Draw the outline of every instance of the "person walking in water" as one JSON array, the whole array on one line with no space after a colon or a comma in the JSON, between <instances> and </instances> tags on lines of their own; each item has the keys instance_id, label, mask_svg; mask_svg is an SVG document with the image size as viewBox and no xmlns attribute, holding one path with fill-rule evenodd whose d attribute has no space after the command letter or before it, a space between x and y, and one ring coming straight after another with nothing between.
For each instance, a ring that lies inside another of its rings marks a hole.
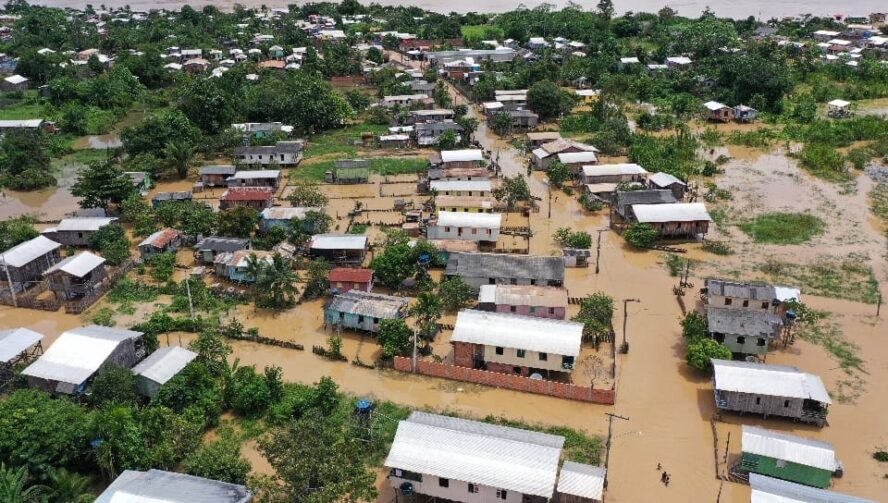
<instances>
[{"instance_id":1,"label":"person walking in water","mask_svg":"<svg viewBox=\"0 0 888 503\"><path fill-rule=\"evenodd\" d=\"M664 470L661 474L661 483L664 483L665 485L666 481L667 474Z\"/></svg>"},{"instance_id":2,"label":"person walking in water","mask_svg":"<svg viewBox=\"0 0 888 503\"><path fill-rule=\"evenodd\" d=\"M657 466L657 470L660 471L661 471L662 465L661 467L661 463L658 462Z\"/></svg>"},{"instance_id":3,"label":"person walking in water","mask_svg":"<svg viewBox=\"0 0 888 503\"><path fill-rule=\"evenodd\" d=\"M668 474L667 473L665 480L665 485L667 488L670 482L671 476Z\"/></svg>"}]
</instances>

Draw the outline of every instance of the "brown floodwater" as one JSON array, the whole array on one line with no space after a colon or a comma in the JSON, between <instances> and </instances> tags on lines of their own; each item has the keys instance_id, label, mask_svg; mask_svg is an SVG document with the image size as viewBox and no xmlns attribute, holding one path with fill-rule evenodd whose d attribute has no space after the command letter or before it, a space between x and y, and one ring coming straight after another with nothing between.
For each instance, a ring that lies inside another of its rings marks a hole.
<instances>
[{"instance_id":1,"label":"brown floodwater","mask_svg":"<svg viewBox=\"0 0 888 503\"><path fill-rule=\"evenodd\" d=\"M69 190L76 180L78 171L83 168L83 164L68 161L63 163L59 172L56 176L59 185L35 191L23 192L0 189L0 220L25 215L31 215L42 221L57 221L79 208L78 202L80 198L74 197Z\"/></svg>"}]
</instances>

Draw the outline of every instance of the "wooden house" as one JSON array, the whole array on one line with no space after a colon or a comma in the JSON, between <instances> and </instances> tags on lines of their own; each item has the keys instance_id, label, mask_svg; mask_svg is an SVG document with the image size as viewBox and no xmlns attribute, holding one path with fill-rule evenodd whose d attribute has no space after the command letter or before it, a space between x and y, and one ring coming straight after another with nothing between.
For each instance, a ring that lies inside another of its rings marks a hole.
<instances>
[{"instance_id":1,"label":"wooden house","mask_svg":"<svg viewBox=\"0 0 888 503\"><path fill-rule=\"evenodd\" d=\"M799 289L790 287L754 282L743 282L723 279L707 278L702 292L705 296L706 305L736 309L763 311L783 316L786 310L786 302L792 300L799 301L801 297Z\"/></svg>"},{"instance_id":2,"label":"wooden house","mask_svg":"<svg viewBox=\"0 0 888 503\"><path fill-rule=\"evenodd\" d=\"M336 234L320 234L312 236L309 246L309 251L312 258L324 258L332 263L341 264L362 264L367 251L369 242L368 237L364 235Z\"/></svg>"},{"instance_id":3,"label":"wooden house","mask_svg":"<svg viewBox=\"0 0 888 503\"><path fill-rule=\"evenodd\" d=\"M512 118L511 128L519 130L524 130L535 129L539 124L539 115L530 110L524 109L520 109L516 110L509 110L505 112Z\"/></svg>"},{"instance_id":4,"label":"wooden house","mask_svg":"<svg viewBox=\"0 0 888 503\"><path fill-rule=\"evenodd\" d=\"M567 290L558 287L515 285L481 285L478 300L478 309L501 313L560 320L565 319L568 302Z\"/></svg>"},{"instance_id":5,"label":"wooden house","mask_svg":"<svg viewBox=\"0 0 888 503\"><path fill-rule=\"evenodd\" d=\"M689 237L694 239L705 236L712 220L707 211L704 203L676 203L672 204L636 204L632 206L632 211L637 222L647 224L657 230L659 236L668 238L683 237Z\"/></svg>"},{"instance_id":6,"label":"wooden house","mask_svg":"<svg viewBox=\"0 0 888 503\"><path fill-rule=\"evenodd\" d=\"M204 166L199 169L200 180L204 187L227 186L228 179L236 173L236 167L232 165L211 165L207 166Z\"/></svg>"},{"instance_id":7,"label":"wooden house","mask_svg":"<svg viewBox=\"0 0 888 503\"><path fill-rule=\"evenodd\" d=\"M461 168L472 168L479 167L484 160L483 151L479 149L464 149L462 150L445 150L440 152L440 156L441 162L440 166L442 169Z\"/></svg>"},{"instance_id":8,"label":"wooden house","mask_svg":"<svg viewBox=\"0 0 888 503\"><path fill-rule=\"evenodd\" d=\"M581 172L583 166L598 164L598 158L595 151L583 151L581 152L564 152L556 154L556 159L568 169L574 176L578 176Z\"/></svg>"},{"instance_id":9,"label":"wooden house","mask_svg":"<svg viewBox=\"0 0 888 503\"><path fill-rule=\"evenodd\" d=\"M27 90L29 86L29 79L17 74L4 78L0 85L0 89L4 92L21 92Z\"/></svg>"},{"instance_id":10,"label":"wooden house","mask_svg":"<svg viewBox=\"0 0 888 503\"><path fill-rule=\"evenodd\" d=\"M78 395L84 392L87 384L105 365L113 364L125 368L130 368L144 356L145 348L141 332L93 325L69 330L61 334L49 348L35 361L21 372L29 386L51 393Z\"/></svg>"},{"instance_id":11,"label":"wooden house","mask_svg":"<svg viewBox=\"0 0 888 503\"><path fill-rule=\"evenodd\" d=\"M527 106L527 89L523 89L521 90L501 90L495 91L495 100L503 105L503 111L508 111L521 109L525 109Z\"/></svg>"},{"instance_id":12,"label":"wooden house","mask_svg":"<svg viewBox=\"0 0 888 503\"><path fill-rule=\"evenodd\" d=\"M561 139L542 144L531 152L531 163L535 170L547 170L552 161L559 159L557 155L563 153L598 152L594 146L584 144L568 139ZM588 162L584 164L593 164L597 163L597 158L595 162Z\"/></svg>"},{"instance_id":13,"label":"wooden house","mask_svg":"<svg viewBox=\"0 0 888 503\"><path fill-rule=\"evenodd\" d=\"M234 158L238 164L251 165L294 167L298 165L302 160L304 145L302 141L294 140L296 141L283 141L271 146L250 146L238 147L234 149Z\"/></svg>"},{"instance_id":14,"label":"wooden house","mask_svg":"<svg viewBox=\"0 0 888 503\"><path fill-rule=\"evenodd\" d=\"M155 232L139 243L138 247L143 260L155 255L167 252L175 252L181 244L181 237L179 231L171 228L165 228Z\"/></svg>"},{"instance_id":15,"label":"wooden house","mask_svg":"<svg viewBox=\"0 0 888 503\"><path fill-rule=\"evenodd\" d=\"M712 359L712 364L714 369L713 382L716 406L718 410L761 415L784 417L798 421L816 424L821 427L825 424L831 399L821 379L816 375L805 373L794 367Z\"/></svg>"},{"instance_id":16,"label":"wooden house","mask_svg":"<svg viewBox=\"0 0 888 503\"><path fill-rule=\"evenodd\" d=\"M219 208L222 210L243 206L261 210L272 206L274 199L274 189L270 187L242 186L234 186L226 190L219 199Z\"/></svg>"},{"instance_id":17,"label":"wooden house","mask_svg":"<svg viewBox=\"0 0 888 503\"><path fill-rule=\"evenodd\" d=\"M158 207L162 204L170 202L187 202L193 200L193 193L189 191L177 191L173 192L158 192L152 199L152 207L156 209Z\"/></svg>"},{"instance_id":18,"label":"wooden house","mask_svg":"<svg viewBox=\"0 0 888 503\"><path fill-rule=\"evenodd\" d=\"M292 227L294 220L303 220L309 212L323 212L323 208L317 207L270 207L262 210L260 217L259 227L262 232L267 232L276 227L281 227L288 230Z\"/></svg>"},{"instance_id":19,"label":"wooden house","mask_svg":"<svg viewBox=\"0 0 888 503\"><path fill-rule=\"evenodd\" d=\"M88 296L101 286L107 276L105 266L105 259L88 251L85 251L66 258L55 264L42 274L47 280L49 288L54 294L56 298L62 301L70 301Z\"/></svg>"},{"instance_id":20,"label":"wooden house","mask_svg":"<svg viewBox=\"0 0 888 503\"><path fill-rule=\"evenodd\" d=\"M451 340L453 347L454 365L528 377L535 373L546 376L553 372L568 374L572 372L580 352L583 334L583 323L503 313L472 310L463 310L458 313Z\"/></svg>"},{"instance_id":21,"label":"wooden house","mask_svg":"<svg viewBox=\"0 0 888 503\"><path fill-rule=\"evenodd\" d=\"M670 174L663 172L658 172L648 177L648 188L652 190L670 190L676 200L681 201L684 197L687 190L687 184L676 177Z\"/></svg>"},{"instance_id":22,"label":"wooden house","mask_svg":"<svg viewBox=\"0 0 888 503\"><path fill-rule=\"evenodd\" d=\"M834 118L843 118L851 116L851 103L847 101L839 99L834 99L828 103L828 116Z\"/></svg>"},{"instance_id":23,"label":"wooden house","mask_svg":"<svg viewBox=\"0 0 888 503\"><path fill-rule=\"evenodd\" d=\"M229 188L236 187L270 187L276 190L279 186L281 181L281 170L242 170L236 172L227 179L227 185Z\"/></svg>"},{"instance_id":24,"label":"wooden house","mask_svg":"<svg viewBox=\"0 0 888 503\"><path fill-rule=\"evenodd\" d=\"M352 289L347 292L335 296L324 308L324 320L326 324L337 329L357 330L374 333L378 332L382 321L388 319L403 319L407 316L408 298L391 296Z\"/></svg>"},{"instance_id":25,"label":"wooden house","mask_svg":"<svg viewBox=\"0 0 888 503\"><path fill-rule=\"evenodd\" d=\"M563 286L564 280L564 261L562 257L556 256L532 256L505 254L483 253L451 253L444 274L448 276L455 276L460 278L477 290L483 285L492 285L496 284L515 285Z\"/></svg>"},{"instance_id":26,"label":"wooden house","mask_svg":"<svg viewBox=\"0 0 888 503\"><path fill-rule=\"evenodd\" d=\"M613 183L615 184L622 183L645 182L648 172L638 164L630 163L623 163L621 164L591 165L582 166L581 171L581 184L588 184Z\"/></svg>"},{"instance_id":27,"label":"wooden house","mask_svg":"<svg viewBox=\"0 0 888 503\"><path fill-rule=\"evenodd\" d=\"M713 101L710 101L703 104L707 111L707 118L709 121L722 122L724 123L729 122L734 119L735 115L734 109L721 103Z\"/></svg>"},{"instance_id":28,"label":"wooden house","mask_svg":"<svg viewBox=\"0 0 888 503\"><path fill-rule=\"evenodd\" d=\"M273 253L269 251L253 250L238 250L231 252L224 252L220 253L215 256L213 266L215 275L239 283L255 283L257 279L250 271L250 260L253 255L258 262L268 265L272 263L273 258Z\"/></svg>"},{"instance_id":29,"label":"wooden house","mask_svg":"<svg viewBox=\"0 0 888 503\"><path fill-rule=\"evenodd\" d=\"M0 277L7 282L9 286L18 292L32 287L42 280L42 274L61 259L59 250L62 245L43 236L39 236L15 246L0 254Z\"/></svg>"},{"instance_id":30,"label":"wooden house","mask_svg":"<svg viewBox=\"0 0 888 503\"><path fill-rule=\"evenodd\" d=\"M672 57L667 57L665 62L666 66L670 69L684 69L689 68L694 63L690 58L683 56L676 56Z\"/></svg>"},{"instance_id":31,"label":"wooden house","mask_svg":"<svg viewBox=\"0 0 888 503\"><path fill-rule=\"evenodd\" d=\"M334 295L346 293L352 290L367 292L371 292L373 285L373 272L371 269L359 268L349 268L339 267L331 270L328 277L331 291Z\"/></svg>"},{"instance_id":32,"label":"wooden house","mask_svg":"<svg viewBox=\"0 0 888 503\"><path fill-rule=\"evenodd\" d=\"M405 148L409 146L411 139L410 135L404 134L387 134L378 136L377 138L380 147L387 148Z\"/></svg>"},{"instance_id":33,"label":"wooden house","mask_svg":"<svg viewBox=\"0 0 888 503\"><path fill-rule=\"evenodd\" d=\"M45 128L46 122L43 118L38 118L36 119L14 119L0 120L0 134L5 134L11 131L31 131Z\"/></svg>"},{"instance_id":34,"label":"wooden house","mask_svg":"<svg viewBox=\"0 0 888 503\"><path fill-rule=\"evenodd\" d=\"M93 235L103 227L113 224L118 219L111 217L89 217L87 218L68 218L62 219L58 225L42 232L43 235L65 246L89 246Z\"/></svg>"},{"instance_id":35,"label":"wooden house","mask_svg":"<svg viewBox=\"0 0 888 503\"><path fill-rule=\"evenodd\" d=\"M176 346L166 346L158 349L134 367L132 371L135 376L136 391L141 395L152 399L164 384L180 373L186 366L196 358L197 354L189 350Z\"/></svg>"},{"instance_id":36,"label":"wooden house","mask_svg":"<svg viewBox=\"0 0 888 503\"><path fill-rule=\"evenodd\" d=\"M389 471L388 480L397 495L420 495L419 501L446 501L464 503L492 502L517 503L537 503L550 501L554 494L560 456L565 441L564 437L555 435L423 412L414 411L407 419L400 421L384 465Z\"/></svg>"},{"instance_id":37,"label":"wooden house","mask_svg":"<svg viewBox=\"0 0 888 503\"><path fill-rule=\"evenodd\" d=\"M783 325L782 318L767 311L724 308L709 305L705 308L707 323L707 332L710 337L728 347L732 353L739 355L763 355L767 353L771 344L780 337Z\"/></svg>"},{"instance_id":38,"label":"wooden house","mask_svg":"<svg viewBox=\"0 0 888 503\"><path fill-rule=\"evenodd\" d=\"M752 489L749 503L772 503L776 502L783 503L878 503L874 500L866 499L826 490L811 487L753 473L749 473L749 482Z\"/></svg>"},{"instance_id":39,"label":"wooden house","mask_svg":"<svg viewBox=\"0 0 888 503\"><path fill-rule=\"evenodd\" d=\"M470 168L429 168L427 174L428 180L449 180L474 181L489 180L490 176L490 171L485 167L474 167Z\"/></svg>"},{"instance_id":40,"label":"wooden house","mask_svg":"<svg viewBox=\"0 0 888 503\"><path fill-rule=\"evenodd\" d=\"M213 264L217 254L227 252L232 252L240 250L247 250L251 248L249 239L219 237L208 237L202 239L194 245L195 254L194 252L195 260L200 264Z\"/></svg>"},{"instance_id":41,"label":"wooden house","mask_svg":"<svg viewBox=\"0 0 888 503\"><path fill-rule=\"evenodd\" d=\"M544 132L529 132L526 134L527 144L532 148L536 148L544 144L563 139L562 138L560 132L550 131L546 131Z\"/></svg>"},{"instance_id":42,"label":"wooden house","mask_svg":"<svg viewBox=\"0 0 888 503\"><path fill-rule=\"evenodd\" d=\"M427 228L427 238L432 239L457 239L475 241L491 244L495 244L499 237L502 220L502 214L496 213L479 213L461 212L439 211L436 216L429 221Z\"/></svg>"},{"instance_id":43,"label":"wooden house","mask_svg":"<svg viewBox=\"0 0 888 503\"><path fill-rule=\"evenodd\" d=\"M117 503L122 501L137 502L193 503L199 501L218 503L249 503L253 501L253 493L245 486L174 472L151 469L146 471L124 470L99 496L94 503Z\"/></svg>"},{"instance_id":44,"label":"wooden house","mask_svg":"<svg viewBox=\"0 0 888 503\"><path fill-rule=\"evenodd\" d=\"M436 180L429 182L429 190L438 196L442 195L449 196L467 196L488 197L492 195L492 184L490 180L475 180L471 181L451 180Z\"/></svg>"},{"instance_id":45,"label":"wooden house","mask_svg":"<svg viewBox=\"0 0 888 503\"><path fill-rule=\"evenodd\" d=\"M579 463L572 461L564 461L559 474L555 502L560 503L603 503L604 483L607 468Z\"/></svg>"},{"instance_id":46,"label":"wooden house","mask_svg":"<svg viewBox=\"0 0 888 503\"><path fill-rule=\"evenodd\" d=\"M740 462L732 468L732 472L737 472L747 475L753 473L818 488L828 488L834 476L841 475L843 471L842 464L837 457L832 444L745 424L742 427L741 448L742 453Z\"/></svg>"},{"instance_id":47,"label":"wooden house","mask_svg":"<svg viewBox=\"0 0 888 503\"><path fill-rule=\"evenodd\" d=\"M734 118L739 122L745 123L749 123L754 122L757 118L758 114L757 110L751 107L742 104L734 107Z\"/></svg>"},{"instance_id":48,"label":"wooden house","mask_svg":"<svg viewBox=\"0 0 888 503\"><path fill-rule=\"evenodd\" d=\"M455 114L452 109L428 109L424 110L415 110L410 112L409 121L414 124L430 122L440 122L454 119Z\"/></svg>"},{"instance_id":49,"label":"wooden house","mask_svg":"<svg viewBox=\"0 0 888 503\"><path fill-rule=\"evenodd\" d=\"M652 205L670 205L678 202L670 190L634 190L632 191L619 191L615 193L614 202L611 208L611 219L612 225L622 223L633 223L637 221L633 210L634 206L643 204Z\"/></svg>"},{"instance_id":50,"label":"wooden house","mask_svg":"<svg viewBox=\"0 0 888 503\"><path fill-rule=\"evenodd\" d=\"M203 73L207 71L211 65L210 61L203 58L194 58L186 61L182 63L182 67L183 71L190 73Z\"/></svg>"},{"instance_id":51,"label":"wooden house","mask_svg":"<svg viewBox=\"0 0 888 503\"><path fill-rule=\"evenodd\" d=\"M344 184L354 184L367 183L369 179L372 162L368 159L348 159L344 160L338 160L334 161L334 168L331 174L331 179L326 181L331 183Z\"/></svg>"}]
</instances>

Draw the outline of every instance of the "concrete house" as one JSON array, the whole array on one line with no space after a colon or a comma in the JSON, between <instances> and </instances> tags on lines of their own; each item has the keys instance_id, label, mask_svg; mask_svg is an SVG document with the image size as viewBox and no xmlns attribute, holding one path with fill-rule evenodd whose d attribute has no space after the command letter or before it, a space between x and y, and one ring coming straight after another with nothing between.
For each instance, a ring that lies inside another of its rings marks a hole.
<instances>
[{"instance_id":1,"label":"concrete house","mask_svg":"<svg viewBox=\"0 0 888 503\"><path fill-rule=\"evenodd\" d=\"M440 152L440 156L441 162L440 166L442 169L461 168L473 168L481 166L481 162L484 161L483 151L479 149L465 149L461 150L445 150Z\"/></svg>"},{"instance_id":2,"label":"concrete house","mask_svg":"<svg viewBox=\"0 0 888 503\"><path fill-rule=\"evenodd\" d=\"M461 141L462 126L455 122L449 120L445 121L416 123L414 127L414 133L418 146L427 146L436 145L442 135L449 131L454 131L456 141Z\"/></svg>"},{"instance_id":3,"label":"concrete house","mask_svg":"<svg viewBox=\"0 0 888 503\"><path fill-rule=\"evenodd\" d=\"M309 250L311 258L317 258L322 257L332 263L341 264L362 264L368 248L369 240L367 236L363 235L339 234L329 233L327 234L320 234L312 236L309 246Z\"/></svg>"},{"instance_id":4,"label":"concrete house","mask_svg":"<svg viewBox=\"0 0 888 503\"><path fill-rule=\"evenodd\" d=\"M673 204L638 204L631 206L635 219L638 223L645 223L657 230L660 236L668 238L687 237L694 239L704 236L707 232L712 219L707 211L704 203L677 203Z\"/></svg>"},{"instance_id":5,"label":"concrete house","mask_svg":"<svg viewBox=\"0 0 888 503\"><path fill-rule=\"evenodd\" d=\"M429 189L438 196L442 195L449 196L470 196L487 197L491 196L493 187L490 180L475 180L471 181L451 180L436 180L429 183Z\"/></svg>"},{"instance_id":6,"label":"concrete house","mask_svg":"<svg viewBox=\"0 0 888 503\"><path fill-rule=\"evenodd\" d=\"M334 295L346 293L352 290L367 292L371 292L373 285L373 270L362 268L349 268L339 267L331 270L328 277L331 291Z\"/></svg>"},{"instance_id":7,"label":"concrete house","mask_svg":"<svg viewBox=\"0 0 888 503\"><path fill-rule=\"evenodd\" d=\"M604 482L606 473L606 468L569 461L564 461L560 471L556 490L558 503L603 503Z\"/></svg>"},{"instance_id":8,"label":"concrete house","mask_svg":"<svg viewBox=\"0 0 888 503\"><path fill-rule=\"evenodd\" d=\"M42 273L61 260L59 250L62 245L43 236L39 236L19 244L0 254L0 278L8 282L8 285L17 291L22 291L33 286L42 280Z\"/></svg>"},{"instance_id":9,"label":"concrete house","mask_svg":"<svg viewBox=\"0 0 888 503\"><path fill-rule=\"evenodd\" d=\"M687 189L687 184L676 177L670 174L663 172L658 172L648 177L648 188L652 190L670 190L676 200L680 201L683 199Z\"/></svg>"},{"instance_id":10,"label":"concrete house","mask_svg":"<svg viewBox=\"0 0 888 503\"><path fill-rule=\"evenodd\" d=\"M451 340L453 345L454 364L459 366L484 369L489 371L527 376L538 373L544 376L551 372L572 373L580 351L583 333L583 323L503 313L469 310L462 310L458 314Z\"/></svg>"},{"instance_id":11,"label":"concrete house","mask_svg":"<svg viewBox=\"0 0 888 503\"><path fill-rule=\"evenodd\" d=\"M710 337L726 346L734 353L740 355L763 355L767 353L772 342L780 337L783 324L782 318L767 311L754 310L732 309L710 305L705 308L708 327L707 332Z\"/></svg>"},{"instance_id":12,"label":"concrete house","mask_svg":"<svg viewBox=\"0 0 888 503\"><path fill-rule=\"evenodd\" d=\"M251 248L250 240L246 239L221 237L208 237L202 239L194 245L195 254L194 252L195 260L200 264L213 264L217 254L227 252L232 252L240 250L247 250Z\"/></svg>"},{"instance_id":13,"label":"concrete house","mask_svg":"<svg viewBox=\"0 0 888 503\"><path fill-rule=\"evenodd\" d=\"M496 213L481 213L461 212L439 211L436 217L430 221L426 230L428 239L460 239L495 244L499 237L502 220L502 214Z\"/></svg>"},{"instance_id":14,"label":"concrete house","mask_svg":"<svg viewBox=\"0 0 888 503\"><path fill-rule=\"evenodd\" d=\"M260 219L259 226L261 231L266 232L270 231L273 227L280 227L287 229L292 227L294 219L299 220L303 220L309 212L323 212L323 208L317 207L270 207L262 210L260 214Z\"/></svg>"},{"instance_id":15,"label":"concrete house","mask_svg":"<svg viewBox=\"0 0 888 503\"><path fill-rule=\"evenodd\" d=\"M703 292L706 296L706 304L711 306L768 312L779 315L784 315L786 308L786 302L792 300L800 301L800 291L796 288L753 282L742 282L731 280L708 278L705 282Z\"/></svg>"},{"instance_id":16,"label":"concrete house","mask_svg":"<svg viewBox=\"0 0 888 503\"><path fill-rule=\"evenodd\" d=\"M270 187L276 189L280 186L281 174L280 170L242 170L236 172L227 179L227 185L229 188L234 187Z\"/></svg>"},{"instance_id":17,"label":"concrete house","mask_svg":"<svg viewBox=\"0 0 888 503\"><path fill-rule=\"evenodd\" d=\"M772 503L776 502L783 503L878 503L874 500L865 499L830 491L810 487L754 473L750 473L749 482L752 489L749 503Z\"/></svg>"},{"instance_id":18,"label":"concrete house","mask_svg":"<svg viewBox=\"0 0 888 503\"><path fill-rule=\"evenodd\" d=\"M176 346L161 347L131 369L135 377L136 391L145 397L152 398L156 395L160 388L180 372L192 361L196 358L197 354L189 350Z\"/></svg>"},{"instance_id":19,"label":"concrete house","mask_svg":"<svg viewBox=\"0 0 888 503\"><path fill-rule=\"evenodd\" d=\"M389 469L388 481L398 494L417 494L440 500L467 503L502 501L506 503L540 503L548 501L553 497L557 476L559 460L565 439L560 436L415 411L405 420L400 421L384 466Z\"/></svg>"},{"instance_id":20,"label":"concrete house","mask_svg":"<svg viewBox=\"0 0 888 503\"><path fill-rule=\"evenodd\" d=\"M271 207L274 201L274 188L270 187L248 186L233 186L226 190L219 199L219 208L222 210L243 206L252 208L258 210L262 210Z\"/></svg>"},{"instance_id":21,"label":"concrete house","mask_svg":"<svg viewBox=\"0 0 888 503\"><path fill-rule=\"evenodd\" d=\"M379 331L381 321L388 319L404 319L407 315L409 298L391 296L352 289L348 292L337 295L324 307L324 322L339 329L359 330L374 333Z\"/></svg>"},{"instance_id":22,"label":"concrete house","mask_svg":"<svg viewBox=\"0 0 888 503\"><path fill-rule=\"evenodd\" d=\"M805 373L794 367L712 359L714 371L713 380L716 406L719 410L770 416L778 416L815 424L821 427L825 424L829 406L832 402L821 379L816 375Z\"/></svg>"},{"instance_id":23,"label":"concrete house","mask_svg":"<svg viewBox=\"0 0 888 503\"><path fill-rule=\"evenodd\" d=\"M43 355L22 371L30 387L34 387L50 393L58 393L72 395L82 393L90 380L105 365L113 364L125 368L130 368L144 356L144 349L141 332L93 325L88 327L75 328L62 333Z\"/></svg>"},{"instance_id":24,"label":"concrete house","mask_svg":"<svg viewBox=\"0 0 888 503\"><path fill-rule=\"evenodd\" d=\"M138 246L142 259L147 259L155 255L167 252L175 252L181 244L181 237L179 231L171 228L165 228L155 232L143 240Z\"/></svg>"},{"instance_id":25,"label":"concrete house","mask_svg":"<svg viewBox=\"0 0 888 503\"><path fill-rule=\"evenodd\" d=\"M564 258L557 256L532 256L486 253L451 253L445 271L445 276L457 276L461 278L478 291L482 285L533 285L562 287L564 282Z\"/></svg>"},{"instance_id":26,"label":"concrete house","mask_svg":"<svg viewBox=\"0 0 888 503\"><path fill-rule=\"evenodd\" d=\"M709 121L720 122L726 123L734 119L735 115L734 109L721 103L713 101L710 101L703 104L707 111L707 117Z\"/></svg>"},{"instance_id":27,"label":"concrete house","mask_svg":"<svg viewBox=\"0 0 888 503\"><path fill-rule=\"evenodd\" d=\"M234 149L234 157L237 163L248 165L261 165L265 166L269 165L287 167L295 167L301 162L303 153L304 145L303 141L282 141L273 146L249 146L239 147Z\"/></svg>"},{"instance_id":28,"label":"concrete house","mask_svg":"<svg viewBox=\"0 0 888 503\"><path fill-rule=\"evenodd\" d=\"M227 180L236 173L236 167L232 165L211 165L209 166L204 166L199 169L200 182L206 187L227 186Z\"/></svg>"},{"instance_id":29,"label":"concrete house","mask_svg":"<svg viewBox=\"0 0 888 503\"><path fill-rule=\"evenodd\" d=\"M743 425L741 445L742 453L740 462L731 469L747 475L753 473L822 489L830 486L833 476L841 475L843 468L842 463L837 458L832 444L749 425Z\"/></svg>"},{"instance_id":30,"label":"concrete house","mask_svg":"<svg viewBox=\"0 0 888 503\"><path fill-rule=\"evenodd\" d=\"M115 222L118 218L108 217L90 217L86 218L63 218L57 226L43 231L42 234L65 246L89 246L93 234L102 228Z\"/></svg>"},{"instance_id":31,"label":"concrete house","mask_svg":"<svg viewBox=\"0 0 888 503\"><path fill-rule=\"evenodd\" d=\"M64 301L73 300L87 296L99 287L107 277L105 266L105 259L88 251L85 251L66 258L55 264L43 273L48 282L49 288L59 300Z\"/></svg>"},{"instance_id":32,"label":"concrete house","mask_svg":"<svg viewBox=\"0 0 888 503\"><path fill-rule=\"evenodd\" d=\"M435 207L438 212L444 211L455 212L486 213L492 213L497 205L496 199L492 197L468 196L455 196L437 195L434 200Z\"/></svg>"},{"instance_id":33,"label":"concrete house","mask_svg":"<svg viewBox=\"0 0 888 503\"><path fill-rule=\"evenodd\" d=\"M481 285L478 300L478 309L481 310L560 320L565 318L568 301L567 290L559 287L515 285L504 285Z\"/></svg>"},{"instance_id":34,"label":"concrete house","mask_svg":"<svg viewBox=\"0 0 888 503\"><path fill-rule=\"evenodd\" d=\"M147 471L126 470L117 477L112 484L100 494L95 503L143 502L186 503L195 503L201 501L217 503L249 503L253 501L253 495L245 486L222 482L180 473L152 469Z\"/></svg>"}]
</instances>

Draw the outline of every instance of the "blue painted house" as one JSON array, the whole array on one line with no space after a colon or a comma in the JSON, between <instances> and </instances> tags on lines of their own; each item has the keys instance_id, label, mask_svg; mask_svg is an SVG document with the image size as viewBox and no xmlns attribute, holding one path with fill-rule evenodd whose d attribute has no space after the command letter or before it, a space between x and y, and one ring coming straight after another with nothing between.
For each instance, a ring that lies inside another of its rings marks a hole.
<instances>
[{"instance_id":1,"label":"blue painted house","mask_svg":"<svg viewBox=\"0 0 888 503\"><path fill-rule=\"evenodd\" d=\"M318 212L322 212L324 208L314 207L270 207L263 210L260 214L260 231L267 232L276 227L282 227L288 230L292 225L294 219L301 220L305 218L307 213L311 211Z\"/></svg>"},{"instance_id":2,"label":"blue painted house","mask_svg":"<svg viewBox=\"0 0 888 503\"><path fill-rule=\"evenodd\" d=\"M382 321L386 319L405 319L410 298L392 296L355 290L351 290L345 293L335 296L325 308L324 313L325 324L341 329L347 329L363 331L374 333L378 332Z\"/></svg>"}]
</instances>

